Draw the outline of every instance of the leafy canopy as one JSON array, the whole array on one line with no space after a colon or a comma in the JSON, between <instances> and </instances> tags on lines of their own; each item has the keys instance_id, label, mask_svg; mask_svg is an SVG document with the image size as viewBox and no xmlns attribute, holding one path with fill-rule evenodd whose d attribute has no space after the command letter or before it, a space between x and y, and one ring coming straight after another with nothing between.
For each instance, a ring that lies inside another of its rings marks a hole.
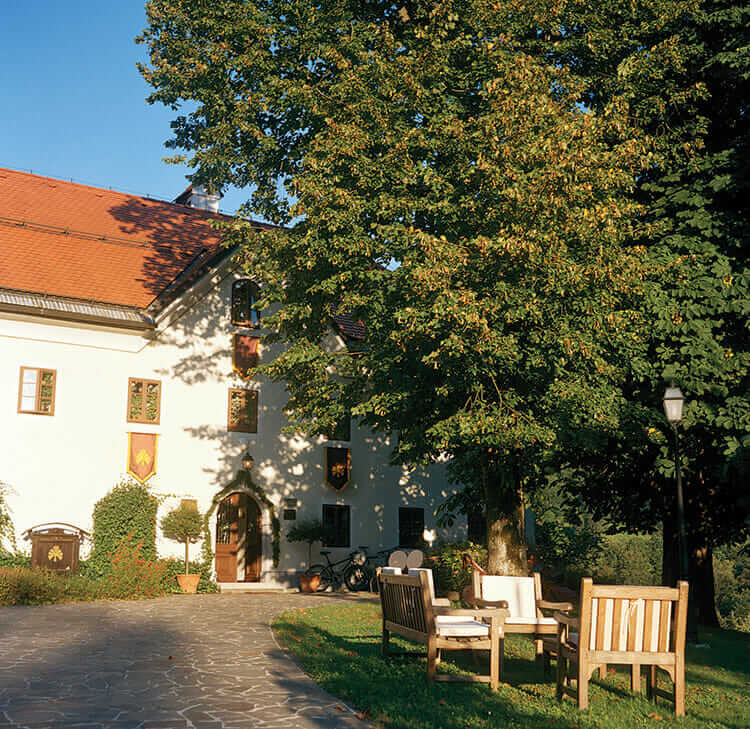
<instances>
[{"instance_id":1,"label":"leafy canopy","mask_svg":"<svg viewBox=\"0 0 750 729\"><path fill-rule=\"evenodd\" d=\"M434 459L442 453L517 462L562 439L591 434L615 420L618 370L628 350L641 262L638 251L627 247L640 210L627 194L647 155L647 144L627 124L626 105L615 99L597 114L580 109L583 88L565 67L546 64L517 49L509 16L491 2L414 2L400 9L384 3L321 3L155 0L147 4L149 25L140 39L150 47L150 65L141 69L154 90L149 100L177 107L187 101L192 111L175 119L172 146L188 150L199 182L257 186L245 210L290 227L261 235L241 220L232 225L233 240L242 243L247 268L263 273L265 302L284 305L266 323L291 346L265 370L289 385L289 409L297 424L310 430L329 427L350 411L377 430L400 432L395 457L406 462ZM368 338L353 357L330 351L323 344L334 311L344 309L365 324Z\"/></svg>"},{"instance_id":2,"label":"leafy canopy","mask_svg":"<svg viewBox=\"0 0 750 729\"><path fill-rule=\"evenodd\" d=\"M169 512L161 519L160 525L163 532L167 538L180 543L196 543L202 539L203 519L197 508L191 504L181 504Z\"/></svg>"}]
</instances>

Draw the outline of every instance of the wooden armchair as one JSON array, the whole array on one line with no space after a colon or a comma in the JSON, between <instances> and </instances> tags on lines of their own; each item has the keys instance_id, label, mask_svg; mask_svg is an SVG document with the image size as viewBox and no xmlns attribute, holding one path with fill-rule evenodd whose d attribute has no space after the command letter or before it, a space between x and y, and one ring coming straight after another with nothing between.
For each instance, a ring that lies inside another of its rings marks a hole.
<instances>
[{"instance_id":1,"label":"wooden armchair","mask_svg":"<svg viewBox=\"0 0 750 729\"><path fill-rule=\"evenodd\" d=\"M487 575L475 562L472 577L474 604L481 608L490 608L497 605L499 601L507 603L510 614L504 621L504 634L525 634L534 642L537 660L543 659L545 673L549 673L551 658L556 648L556 638L559 624L551 614L554 611L569 613L574 609L571 602L551 602L542 600L541 577L538 571L529 577Z\"/></svg>"},{"instance_id":2,"label":"wooden armchair","mask_svg":"<svg viewBox=\"0 0 750 729\"><path fill-rule=\"evenodd\" d=\"M488 682L493 691L497 690L502 669L501 660L500 642L503 631L503 621L509 611L502 607L480 610L464 610L433 606L427 575L423 572L413 575L393 575L381 573L377 574L383 621L382 646L383 654L388 656L390 635L394 633L427 646L427 681L457 681ZM442 650L488 650L490 654L490 669L488 675L474 675L468 676L437 674L437 667L440 662Z\"/></svg>"},{"instance_id":3,"label":"wooden armchair","mask_svg":"<svg viewBox=\"0 0 750 729\"><path fill-rule=\"evenodd\" d=\"M588 683L594 670L608 664L632 665L631 686L634 691L640 691L641 665L647 665L647 694L650 699L665 698L674 701L676 717L684 715L685 679L685 646L688 592L688 582L679 581L677 588L595 585L589 577L581 581L580 620L558 612L555 617L560 623L558 634L557 697L561 701L566 693L577 699L579 710L588 708ZM657 684L657 668L667 672L674 683L672 692L661 690ZM572 687L571 680L576 680L576 688Z\"/></svg>"}]
</instances>

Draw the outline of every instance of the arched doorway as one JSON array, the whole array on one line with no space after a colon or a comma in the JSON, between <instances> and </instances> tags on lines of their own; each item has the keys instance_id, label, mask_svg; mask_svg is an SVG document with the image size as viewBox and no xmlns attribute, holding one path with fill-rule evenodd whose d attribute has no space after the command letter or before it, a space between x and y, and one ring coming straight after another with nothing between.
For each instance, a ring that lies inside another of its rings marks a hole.
<instances>
[{"instance_id":1,"label":"arched doorway","mask_svg":"<svg viewBox=\"0 0 750 729\"><path fill-rule=\"evenodd\" d=\"M261 512L255 501L246 493L237 492L228 495L220 502L217 512L216 535L216 570L218 582L252 582L259 581L261 576L262 546L262 531Z\"/></svg>"}]
</instances>

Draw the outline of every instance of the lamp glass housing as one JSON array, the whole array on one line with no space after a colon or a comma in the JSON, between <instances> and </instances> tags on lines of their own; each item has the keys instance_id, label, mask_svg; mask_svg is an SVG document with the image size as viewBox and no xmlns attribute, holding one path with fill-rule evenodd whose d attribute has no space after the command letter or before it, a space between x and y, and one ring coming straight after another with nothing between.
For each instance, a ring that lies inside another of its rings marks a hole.
<instances>
[{"instance_id":1,"label":"lamp glass housing","mask_svg":"<svg viewBox=\"0 0 750 729\"><path fill-rule=\"evenodd\" d=\"M248 451L243 456L242 460L243 468L248 471L251 470L254 464L254 460L252 456Z\"/></svg>"},{"instance_id":2,"label":"lamp glass housing","mask_svg":"<svg viewBox=\"0 0 750 729\"><path fill-rule=\"evenodd\" d=\"M684 400L684 396L680 389L674 385L670 385L666 390L663 401L665 416L670 424L676 424L680 422L682 418Z\"/></svg>"}]
</instances>

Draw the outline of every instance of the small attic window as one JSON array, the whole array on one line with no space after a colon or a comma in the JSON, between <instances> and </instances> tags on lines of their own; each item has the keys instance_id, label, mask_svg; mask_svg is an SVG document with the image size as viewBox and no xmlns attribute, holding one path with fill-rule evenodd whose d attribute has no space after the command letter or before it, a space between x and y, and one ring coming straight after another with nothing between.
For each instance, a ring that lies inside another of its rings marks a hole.
<instances>
[{"instance_id":1,"label":"small attic window","mask_svg":"<svg viewBox=\"0 0 750 729\"><path fill-rule=\"evenodd\" d=\"M239 279L234 282L232 286L231 303L231 321L233 325L254 328L260 328L261 324L261 315L260 310L256 308L256 303L260 295L259 287L250 279Z\"/></svg>"}]
</instances>

